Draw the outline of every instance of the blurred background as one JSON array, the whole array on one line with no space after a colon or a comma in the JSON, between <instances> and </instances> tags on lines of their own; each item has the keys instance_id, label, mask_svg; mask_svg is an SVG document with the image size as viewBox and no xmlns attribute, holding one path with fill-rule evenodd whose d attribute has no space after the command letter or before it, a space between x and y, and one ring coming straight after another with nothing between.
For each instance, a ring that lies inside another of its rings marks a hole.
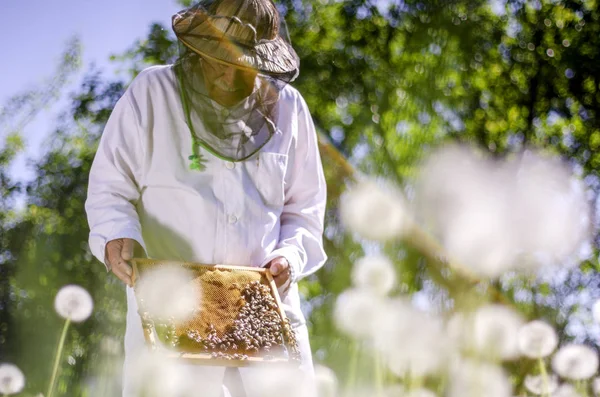
<instances>
[{"instance_id":1,"label":"blurred background","mask_svg":"<svg viewBox=\"0 0 600 397\"><path fill-rule=\"evenodd\" d=\"M324 268L301 283L316 362L330 366L342 379L348 370L349 338L338 331L332 316L336 297L350 285L352 264L373 247L345 231L338 212L340 196L356 173L387 179L401 188L410 200L412 182L423 156L446 142L470 143L497 159L533 147L561 156L586 185L588 200L595 210L600 180L600 10L596 0L389 1L282 0L276 2L287 21L293 44L301 60L301 74L293 84L306 99L319 133L328 186L325 245L329 258ZM62 323L51 304L60 286L76 283L86 288L94 296L95 312L89 320L70 328L56 395L115 395L119 381L112 378L121 360L125 315L125 296L122 284L91 256L87 244L88 228L84 210L88 174L99 137L114 104L138 72L151 65L170 63L177 54L169 18L191 2L166 0L107 0L102 2L58 0L52 2L4 0L0 3L0 53L2 57L0 84L0 360L17 364L28 378L24 395L33 395L45 389ZM557 329L561 341L585 342L598 348L598 327L591 322L591 304L600 297L597 232L594 216L594 240L579 265L530 278L512 277L479 283L498 292L527 318L543 318ZM409 296L416 305L430 311L447 303L453 289L476 288L471 284L449 286L445 272L420 247L404 240L376 245L393 260L399 278L395 290ZM527 373L528 363L510 363L515 375Z\"/></svg>"}]
</instances>

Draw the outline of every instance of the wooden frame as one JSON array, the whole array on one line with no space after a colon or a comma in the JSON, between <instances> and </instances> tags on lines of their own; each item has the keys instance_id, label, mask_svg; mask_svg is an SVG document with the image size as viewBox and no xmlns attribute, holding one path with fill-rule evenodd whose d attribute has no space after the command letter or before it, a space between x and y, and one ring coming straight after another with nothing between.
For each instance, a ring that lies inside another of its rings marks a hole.
<instances>
[{"instance_id":1,"label":"wooden frame","mask_svg":"<svg viewBox=\"0 0 600 397\"><path fill-rule=\"evenodd\" d=\"M165 260L157 260L142 258L135 258L131 260L133 268L132 280L134 285L134 294L135 292L135 285L140 277L140 265L149 263L157 265L163 263L173 264L192 269L197 268L207 268L214 270L255 272L266 278L271 294L275 301L277 306L277 310L282 322L282 326L287 322L287 318L282 308L282 304L276 284L270 272L264 268L238 266L220 265L210 265L188 262ZM250 356L245 359L235 359L213 358L211 353L199 353L168 351L167 357L187 361L185 362L201 365L216 366L241 367L263 365L299 365L299 362L295 362L290 358L282 358L278 357L268 358ZM152 350L158 349L161 344L152 319L145 319L140 309L138 313L142 322L142 326L146 343ZM287 344L285 337L283 345L290 353L290 348ZM138 297L136 293L136 299L139 309L140 303Z\"/></svg>"}]
</instances>

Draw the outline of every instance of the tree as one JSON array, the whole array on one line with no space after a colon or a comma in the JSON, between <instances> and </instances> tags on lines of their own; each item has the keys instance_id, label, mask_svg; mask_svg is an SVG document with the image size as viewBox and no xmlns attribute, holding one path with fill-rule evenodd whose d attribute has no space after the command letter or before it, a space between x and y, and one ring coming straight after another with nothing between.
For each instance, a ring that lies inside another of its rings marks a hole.
<instances>
[{"instance_id":1,"label":"tree","mask_svg":"<svg viewBox=\"0 0 600 397\"><path fill-rule=\"evenodd\" d=\"M330 259L324 269L302 283L301 289L310 304L309 320L316 358L344 374L347 369L348 339L339 333L331 317L335 299L349 284L352 265L363 254L364 242L346 233L338 217L339 198L356 173L387 178L410 192L420 160L434 148L448 141L470 142L499 158L532 146L563 155L578 169L595 197L599 186L597 147L600 143L600 69L600 14L592 1L499 2L502 7L492 9L489 2L477 1L335 2L309 0L301 3L284 0L277 4L286 16L292 41L302 61L300 78L293 83L305 97L319 131L328 181L328 205L325 244ZM51 356L57 322L48 303L62 283L78 283L91 290L98 307L92 321L75 328L69 353L76 361L61 377L63 394L69 395L85 385L79 382L86 374L97 373L103 329L119 339L123 324L124 303L117 283L105 273L86 248L87 230L83 208L88 173L96 143L110 111L127 84L92 71L72 99L72 105L54 131L54 144L36 167L36 179L25 187L11 181L2 167L0 174L3 201L1 246L2 300L0 351L29 371L30 391L39 391L47 376L45 364ZM597 260L588 260L566 275L566 282L556 285L517 278L504 283L478 283L495 290L531 318L556 319L563 339L573 338L567 331L578 305L565 303L584 287L597 298ZM395 260L400 277L397 290L413 293L433 284L428 293L450 298L473 286L445 273L442 266L416 241L383 244L382 249ZM133 44L129 52L113 58L127 67L132 78L147 65L171 62L178 53L174 39L167 28L153 23L146 39ZM0 154L0 165L8 165L22 143L12 136ZM14 214L11 199L21 191L27 192L26 213ZM530 367L516 364L514 369L523 376ZM36 101L24 96L23 103L39 108ZM516 295L527 290L531 297L522 301ZM598 255L597 238L593 258Z\"/></svg>"}]
</instances>

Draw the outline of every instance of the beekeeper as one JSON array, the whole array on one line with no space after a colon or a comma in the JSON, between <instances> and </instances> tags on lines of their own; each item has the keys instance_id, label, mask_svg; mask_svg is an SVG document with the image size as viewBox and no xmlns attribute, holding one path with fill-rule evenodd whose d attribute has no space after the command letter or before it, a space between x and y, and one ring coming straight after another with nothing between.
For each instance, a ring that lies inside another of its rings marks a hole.
<instances>
[{"instance_id":1,"label":"beekeeper","mask_svg":"<svg viewBox=\"0 0 600 397\"><path fill-rule=\"evenodd\" d=\"M279 289L286 312L296 332L302 355L301 370L311 374L312 362L305 320L300 309L297 281L319 269L326 259L322 244L326 189L314 126L307 106L301 95L288 84L299 74L299 60L289 40L285 23L271 0L211 0L202 2L173 15L173 28L179 42L180 54L174 65L148 67L137 76L115 106L104 130L90 173L86 208L90 229L89 244L92 252L116 276L127 284L128 307L125 344L124 397L135 394L130 377L133 357L145 344L132 286L132 268L128 262L134 255L146 255L151 258L243 266L269 267ZM201 396L219 396L224 368L198 367L197 380L204 385Z\"/></svg>"}]
</instances>

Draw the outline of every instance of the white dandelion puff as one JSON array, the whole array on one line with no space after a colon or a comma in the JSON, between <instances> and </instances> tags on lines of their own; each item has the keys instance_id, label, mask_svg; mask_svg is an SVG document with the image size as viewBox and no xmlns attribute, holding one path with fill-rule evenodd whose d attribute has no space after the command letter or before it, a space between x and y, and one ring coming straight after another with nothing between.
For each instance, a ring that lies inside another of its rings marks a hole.
<instances>
[{"instance_id":1,"label":"white dandelion puff","mask_svg":"<svg viewBox=\"0 0 600 397\"><path fill-rule=\"evenodd\" d=\"M558 387L556 391L551 394L551 397L581 397L581 394L578 393L576 388L572 385L567 383L564 383Z\"/></svg>"},{"instance_id":2,"label":"white dandelion puff","mask_svg":"<svg viewBox=\"0 0 600 397\"><path fill-rule=\"evenodd\" d=\"M136 286L136 294L145 309L154 316L161 319L171 319L178 323L187 321L196 314L200 307L201 291L199 283L195 282L194 277L194 273L190 270L180 266L174 265L167 265L152 269L142 276Z\"/></svg>"},{"instance_id":3,"label":"white dandelion puff","mask_svg":"<svg viewBox=\"0 0 600 397\"><path fill-rule=\"evenodd\" d=\"M68 285L61 288L58 292L55 298L54 304L56 312L62 317L66 319L63 330L63 337L60 339L48 388L48 394L52 395L57 377L59 365L59 361L64 347L64 337L71 321L76 322L81 322L89 318L93 310L93 300L90 294L83 287L76 285ZM69 360L70 365L74 365L74 359L72 356Z\"/></svg>"},{"instance_id":4,"label":"white dandelion puff","mask_svg":"<svg viewBox=\"0 0 600 397\"><path fill-rule=\"evenodd\" d=\"M522 326L524 322L522 318L518 313L511 309L500 305L487 305L480 308L475 312L474 321L474 343L476 348L480 351L489 352L492 356L504 359L513 359L519 356L518 343L518 331Z\"/></svg>"},{"instance_id":5,"label":"white dandelion puff","mask_svg":"<svg viewBox=\"0 0 600 397\"><path fill-rule=\"evenodd\" d=\"M378 241L385 241L402 236L407 229L408 221L403 196L393 188L383 188L373 182L361 182L352 188L342 196L340 206L340 216L342 221L349 229L365 238Z\"/></svg>"},{"instance_id":6,"label":"white dandelion puff","mask_svg":"<svg viewBox=\"0 0 600 397\"><path fill-rule=\"evenodd\" d=\"M356 287L369 290L377 294L386 295L391 292L396 282L396 273L393 263L387 258L383 256L367 256L358 260L354 265L352 273L352 277L353 283Z\"/></svg>"},{"instance_id":7,"label":"white dandelion puff","mask_svg":"<svg viewBox=\"0 0 600 397\"><path fill-rule=\"evenodd\" d=\"M600 323L600 300L596 300L592 307L592 316L594 320L596 323Z\"/></svg>"},{"instance_id":8,"label":"white dandelion puff","mask_svg":"<svg viewBox=\"0 0 600 397\"><path fill-rule=\"evenodd\" d=\"M449 256L482 277L496 277L505 272L512 262L514 246L507 212L507 194L506 187L509 181L507 175L485 159L464 147L452 146L441 150L430 157L423 165L416 193L417 210L422 220L440 240Z\"/></svg>"},{"instance_id":9,"label":"white dandelion puff","mask_svg":"<svg viewBox=\"0 0 600 397\"><path fill-rule=\"evenodd\" d=\"M449 336L454 339L462 349L467 350L475 349L479 354L496 359L510 360L519 357L518 342L518 332L524 322L520 315L512 309L499 305L484 305L472 313L456 313L449 321L447 327Z\"/></svg>"},{"instance_id":10,"label":"white dandelion puff","mask_svg":"<svg viewBox=\"0 0 600 397\"><path fill-rule=\"evenodd\" d=\"M381 298L369 291L354 289L349 289L340 294L337 298L334 310L334 319L339 329L349 335L356 338L366 338L371 337L373 326L376 322L374 320L377 316L377 312L381 305Z\"/></svg>"},{"instance_id":11,"label":"white dandelion puff","mask_svg":"<svg viewBox=\"0 0 600 397\"><path fill-rule=\"evenodd\" d=\"M600 396L600 377L595 377L592 381L592 390L594 394L594 396Z\"/></svg>"},{"instance_id":12,"label":"white dandelion puff","mask_svg":"<svg viewBox=\"0 0 600 397\"><path fill-rule=\"evenodd\" d=\"M567 168L556 160L527 151L510 162L492 161L470 149L454 146L439 151L425 163L417 187L415 200L420 218L440 240L450 257L468 268L481 277L496 278L507 271L516 270L531 271L548 262L565 263L589 240L590 222L590 211L583 184L570 174Z\"/></svg>"},{"instance_id":13,"label":"white dandelion puff","mask_svg":"<svg viewBox=\"0 0 600 397\"><path fill-rule=\"evenodd\" d=\"M65 319L69 319L74 322L82 322L89 318L93 310L93 299L87 290L80 286L76 285L66 285L59 290L55 298L55 309L58 314Z\"/></svg>"},{"instance_id":14,"label":"white dandelion puff","mask_svg":"<svg viewBox=\"0 0 600 397\"><path fill-rule=\"evenodd\" d=\"M534 394L539 395L547 395L556 391L558 387L558 377L555 375L551 375L544 377L540 375L527 375L524 381L524 385L528 391Z\"/></svg>"},{"instance_id":15,"label":"white dandelion puff","mask_svg":"<svg viewBox=\"0 0 600 397\"><path fill-rule=\"evenodd\" d=\"M424 376L438 371L447 361L450 354L450 344L444 332L442 321L438 318L416 310L405 301L400 299L394 299L386 302L378 312L378 317L375 323L377 327L374 331L373 337L374 345L383 358L391 372L399 376L403 376L407 373L417 376Z\"/></svg>"},{"instance_id":16,"label":"white dandelion puff","mask_svg":"<svg viewBox=\"0 0 600 397\"><path fill-rule=\"evenodd\" d=\"M512 397L512 387L508 377L501 368L487 363L467 360L463 360L455 366L451 372L448 397L481 396L492 397Z\"/></svg>"},{"instance_id":17,"label":"white dandelion puff","mask_svg":"<svg viewBox=\"0 0 600 397\"><path fill-rule=\"evenodd\" d=\"M333 370L327 367L322 365L316 364L314 368L316 384L317 385L318 393L317 395L321 397L334 397L338 395L338 381L336 376Z\"/></svg>"},{"instance_id":18,"label":"white dandelion puff","mask_svg":"<svg viewBox=\"0 0 600 397\"><path fill-rule=\"evenodd\" d=\"M582 380L590 378L595 375L598 369L599 362L597 352L588 346L576 344L569 344L560 348L554 356L552 360L552 367L555 372L562 377L573 380Z\"/></svg>"},{"instance_id":19,"label":"white dandelion puff","mask_svg":"<svg viewBox=\"0 0 600 397\"><path fill-rule=\"evenodd\" d=\"M543 321L535 320L524 325L519 331L518 337L519 349L522 354L530 358L541 358L549 356L556 348L558 344L558 337L553 327Z\"/></svg>"},{"instance_id":20,"label":"white dandelion puff","mask_svg":"<svg viewBox=\"0 0 600 397\"><path fill-rule=\"evenodd\" d=\"M511 170L514 175L512 215L521 251L533 256L539 253L557 263L564 262L589 239L590 229L590 208L583 183L572 176L570 170L556 158L545 156L535 152L525 151L516 164L512 164Z\"/></svg>"},{"instance_id":21,"label":"white dandelion puff","mask_svg":"<svg viewBox=\"0 0 600 397\"><path fill-rule=\"evenodd\" d=\"M181 396L194 395L197 391L197 386L193 381L193 372L190 372L190 367L165 355L162 350L152 351L145 349L139 351L137 355L132 358L133 362L133 369L131 382L139 394L150 397L169 396Z\"/></svg>"},{"instance_id":22,"label":"white dandelion puff","mask_svg":"<svg viewBox=\"0 0 600 397\"><path fill-rule=\"evenodd\" d=\"M281 397L284 390L286 397L312 397L316 394L311 388L310 382L302 376L302 372L289 367L278 366L267 369L259 368L254 371L252 376L248 381L244 383L247 395L266 397Z\"/></svg>"},{"instance_id":23,"label":"white dandelion puff","mask_svg":"<svg viewBox=\"0 0 600 397\"><path fill-rule=\"evenodd\" d=\"M15 365L7 363L2 363L4 364L0 364L0 394L5 395L17 394L21 392L25 385L25 377L21 370Z\"/></svg>"},{"instance_id":24,"label":"white dandelion puff","mask_svg":"<svg viewBox=\"0 0 600 397\"><path fill-rule=\"evenodd\" d=\"M103 337L100 343L100 348L103 353L110 355L117 355L121 353L122 349L122 342L113 337L107 336Z\"/></svg>"}]
</instances>

